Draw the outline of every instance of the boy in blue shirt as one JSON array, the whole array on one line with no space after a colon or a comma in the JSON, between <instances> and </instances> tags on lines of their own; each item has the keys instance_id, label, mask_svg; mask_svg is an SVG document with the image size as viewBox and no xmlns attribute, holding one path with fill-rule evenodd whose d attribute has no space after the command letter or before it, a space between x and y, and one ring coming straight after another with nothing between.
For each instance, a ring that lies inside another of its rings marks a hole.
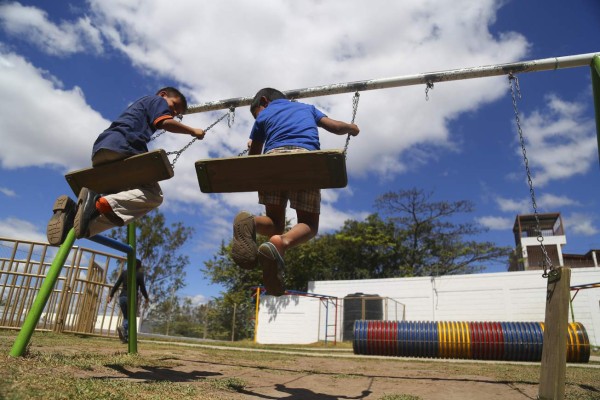
<instances>
[{"instance_id":1,"label":"boy in blue shirt","mask_svg":"<svg viewBox=\"0 0 600 400\"><path fill-rule=\"evenodd\" d=\"M319 189L304 190L272 191L259 191L259 203L265 205L266 216L255 216L242 210L235 218L233 226L232 258L236 264L245 269L253 269L259 262L263 271L263 280L268 294L278 296L285 293L283 278L284 266L283 256L286 250L306 242L315 236L318 231L321 198ZM338 135L348 134L355 136L360 132L357 125L332 119L311 105L287 100L283 92L270 88L262 88L254 97L250 109L255 121L250 135L249 154L314 151L320 149L318 126ZM284 233L287 201L296 210L297 224ZM257 248L256 233L270 237L269 241Z\"/></svg>"},{"instance_id":2,"label":"boy in blue shirt","mask_svg":"<svg viewBox=\"0 0 600 400\"><path fill-rule=\"evenodd\" d=\"M138 154L148 152L147 144L156 130L161 129L175 133L188 134L200 140L204 138L205 133L202 129L189 127L174 119L175 116L180 115L187 109L187 100L180 91L172 87L161 88L155 95L142 97L134 102L103 132L99 136L93 146L92 163L94 167L110 162L117 161ZM162 203L163 197L159 184L155 182L150 184L117 193L100 195L87 188L82 188L76 203L66 195L59 196L54 203L52 216L47 226L47 238L50 245L59 245L63 243L69 230L74 226L76 238L90 237L116 226L123 226L141 217Z\"/></svg>"}]
</instances>

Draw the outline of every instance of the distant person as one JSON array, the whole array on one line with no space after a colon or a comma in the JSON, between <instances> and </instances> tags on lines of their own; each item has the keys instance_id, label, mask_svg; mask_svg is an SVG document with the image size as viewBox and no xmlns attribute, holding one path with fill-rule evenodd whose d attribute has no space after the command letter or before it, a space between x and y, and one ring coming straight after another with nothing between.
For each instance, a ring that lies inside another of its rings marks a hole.
<instances>
[{"instance_id":1,"label":"distant person","mask_svg":"<svg viewBox=\"0 0 600 400\"><path fill-rule=\"evenodd\" d=\"M161 204L164 196L157 181L149 184L116 193L98 194L85 187L81 189L76 203L66 195L59 196L55 201L53 208L53 214L47 226L47 240L52 245L59 245L63 243L70 229L74 226L76 238L86 238L117 226L123 226L140 218ZM92 153L92 163L93 167L127 158L139 154L148 152L147 144L157 129L182 134L188 134L200 140L205 136L204 130L187 126L173 119L187 110L187 100L180 91L172 87L161 88L155 95L142 97L131 104L95 141Z\"/></svg>"},{"instance_id":2,"label":"distant person","mask_svg":"<svg viewBox=\"0 0 600 400\"><path fill-rule=\"evenodd\" d=\"M111 302L116 291L121 287L121 289L118 300L123 318L122 322L122 326L116 328L120 339L124 343L128 342L129 325L128 310L127 279L127 270L123 269L111 290L107 298L107 303ZM136 283L138 291L136 298L139 298L139 293L140 291L145 300L144 307L147 307L150 301L145 285L145 280L141 260L137 259L136 262Z\"/></svg>"},{"instance_id":3,"label":"distant person","mask_svg":"<svg viewBox=\"0 0 600 400\"><path fill-rule=\"evenodd\" d=\"M286 250L306 242L317 234L319 223L321 198L319 189L301 190L258 191L259 203L265 205L266 216L255 216L242 210L235 218L233 228L232 258L236 264L245 269L253 269L259 263L262 267L264 284L268 294L278 296L284 294L284 255ZM320 149L318 126L338 135L358 135L359 129L357 125L332 119L313 106L288 100L282 92L272 88L262 88L253 99L250 109L255 121L250 134L249 155L261 154L306 152ZM295 208L298 223L284 234L287 203L289 200L291 208ZM268 241L257 248L256 233L270 237ZM285 188L285 179L280 185Z\"/></svg>"}]
</instances>

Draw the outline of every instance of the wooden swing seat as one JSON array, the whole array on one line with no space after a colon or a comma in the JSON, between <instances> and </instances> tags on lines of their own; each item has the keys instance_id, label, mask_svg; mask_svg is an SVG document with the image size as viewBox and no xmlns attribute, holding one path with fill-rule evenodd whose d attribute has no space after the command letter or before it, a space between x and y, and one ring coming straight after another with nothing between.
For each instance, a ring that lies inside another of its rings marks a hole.
<instances>
[{"instance_id":1,"label":"wooden swing seat","mask_svg":"<svg viewBox=\"0 0 600 400\"><path fill-rule=\"evenodd\" d=\"M73 192L78 195L82 187L88 188L98 193L114 193L147 184L172 178L175 175L166 153L163 149L158 149L153 151L133 156L120 160L95 167L78 170L67 173L65 177Z\"/></svg>"},{"instance_id":2,"label":"wooden swing seat","mask_svg":"<svg viewBox=\"0 0 600 400\"><path fill-rule=\"evenodd\" d=\"M345 156L342 150L321 150L308 152L292 153L277 153L273 154L200 160L195 163L200 188L203 193L219 193L248 192L262 190L284 190L307 189L340 188L347 186L347 176L345 160Z\"/></svg>"}]
</instances>

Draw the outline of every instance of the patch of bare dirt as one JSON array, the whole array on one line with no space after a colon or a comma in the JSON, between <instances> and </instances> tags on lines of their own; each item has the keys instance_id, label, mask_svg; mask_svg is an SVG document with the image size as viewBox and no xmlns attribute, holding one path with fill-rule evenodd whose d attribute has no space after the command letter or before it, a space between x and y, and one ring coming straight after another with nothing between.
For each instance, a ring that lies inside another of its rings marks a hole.
<instances>
[{"instance_id":1,"label":"patch of bare dirt","mask_svg":"<svg viewBox=\"0 0 600 400\"><path fill-rule=\"evenodd\" d=\"M455 364L451 362L421 362L392 358L380 359L352 357L340 358L323 355L306 356L264 353L255 353L249 357L247 352L227 350L213 350L201 348L176 348L170 351L154 350L144 350L141 344L140 353L166 363L171 366L128 367L116 366L107 370L86 372L87 377L106 378L108 373L112 378L129 379L137 381L162 381L199 383L207 379L221 379L234 378L242 380L245 384L243 388L227 394L230 399L310 399L321 400L344 399L381 399L384 395L399 394L417 396L423 400L434 399L486 400L495 399L512 400L535 399L538 391L537 379L522 377L510 379L496 379L477 372L484 368L494 368L494 364ZM532 366L534 376L537 372L536 367ZM242 358L239 353L245 353Z\"/></svg>"}]
</instances>

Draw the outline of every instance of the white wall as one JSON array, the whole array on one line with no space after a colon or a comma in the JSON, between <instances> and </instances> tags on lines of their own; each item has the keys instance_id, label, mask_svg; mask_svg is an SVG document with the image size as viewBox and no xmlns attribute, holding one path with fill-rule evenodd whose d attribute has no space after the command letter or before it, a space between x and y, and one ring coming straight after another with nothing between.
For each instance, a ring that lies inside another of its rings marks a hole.
<instances>
[{"instance_id":1,"label":"white wall","mask_svg":"<svg viewBox=\"0 0 600 400\"><path fill-rule=\"evenodd\" d=\"M541 276L541 271L510 272L431 277L336 281L318 281L309 283L309 292L339 297L337 340L341 340L343 309L343 297L358 292L388 297L405 305L406 320L421 321L528 321L543 322L545 317L545 301L547 280ZM259 328L257 341L261 343L309 343L324 340L324 310L319 299L294 296L284 296L277 298L266 296L261 300L259 315ZM575 320L583 324L587 331L591 345L600 346L600 287L579 291L573 302ZM572 269L571 286L600 282L600 268ZM334 313L330 306L329 316L331 323ZM576 293L572 290L571 297Z\"/></svg>"},{"instance_id":2,"label":"white wall","mask_svg":"<svg viewBox=\"0 0 600 400\"><path fill-rule=\"evenodd\" d=\"M318 342L319 318L319 308L320 302L317 298L298 296L283 296L279 297L267 296L260 297L257 343L282 344L305 344Z\"/></svg>"}]
</instances>

